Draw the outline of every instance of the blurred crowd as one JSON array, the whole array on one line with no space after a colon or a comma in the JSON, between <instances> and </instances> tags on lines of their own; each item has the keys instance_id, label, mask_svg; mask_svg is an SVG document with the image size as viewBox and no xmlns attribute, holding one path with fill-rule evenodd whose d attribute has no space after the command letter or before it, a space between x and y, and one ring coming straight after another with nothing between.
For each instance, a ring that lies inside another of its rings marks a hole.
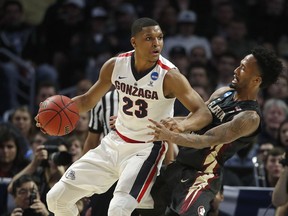
<instances>
[{"instance_id":1,"label":"blurred crowd","mask_svg":"<svg viewBox=\"0 0 288 216\"><path fill-rule=\"evenodd\" d=\"M103 63L114 55L134 49L130 43L130 28L133 21L140 17L150 17L158 21L165 35L162 55L172 61L188 79L192 86L205 101L213 91L220 87L229 85L233 77L233 72L243 57L250 53L251 49L257 45L261 45L275 51L285 67L277 82L262 92L258 100L261 106L263 118L261 132L254 144L240 151L226 163L223 184L233 186L274 187L284 166L279 162L288 148L288 73L286 69L288 64L288 2L284 0L205 0L201 1L181 0L98 0L5 0L0 3L0 169L0 215L10 215L29 206L29 199L25 199L35 192L38 201L35 205L39 205L39 215L52 215L47 210L45 198L46 193L60 178L68 166L82 155L83 145L88 133L89 113L82 114L77 128L69 135L62 137L51 137L44 134L36 128L34 118L38 110L39 103L48 97L57 94L73 96L86 92L98 78L99 71ZM185 116L189 112L176 100L175 109L175 116ZM83 215L88 214L89 199L79 200L79 207ZM59 156L62 151L69 153Z\"/></svg>"}]
</instances>

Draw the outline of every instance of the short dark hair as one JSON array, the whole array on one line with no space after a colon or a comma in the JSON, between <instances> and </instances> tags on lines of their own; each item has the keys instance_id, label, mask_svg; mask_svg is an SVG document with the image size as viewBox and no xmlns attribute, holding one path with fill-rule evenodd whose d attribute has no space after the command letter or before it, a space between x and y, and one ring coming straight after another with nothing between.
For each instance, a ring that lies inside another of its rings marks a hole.
<instances>
[{"instance_id":1,"label":"short dark hair","mask_svg":"<svg viewBox=\"0 0 288 216\"><path fill-rule=\"evenodd\" d=\"M257 47L252 50L252 55L256 58L257 62L260 72L262 78L262 82L260 86L260 88L266 88L270 86L271 84L275 83L280 73L282 73L283 69L283 65L282 63L274 52L266 48L262 47L258 46L260 47Z\"/></svg>"},{"instance_id":2,"label":"short dark hair","mask_svg":"<svg viewBox=\"0 0 288 216\"><path fill-rule=\"evenodd\" d=\"M38 188L39 183L37 179L35 177L28 174L25 174L21 176L13 182L12 187L12 195L15 196L17 191L17 188L19 188L25 183L30 182L34 182L37 186Z\"/></svg>"},{"instance_id":3,"label":"short dark hair","mask_svg":"<svg viewBox=\"0 0 288 216\"><path fill-rule=\"evenodd\" d=\"M269 150L268 151L267 155L264 157L264 161L263 161L265 165L266 165L268 161L268 157L270 156L275 157L283 155L285 152L284 148L279 146L277 146Z\"/></svg>"},{"instance_id":4,"label":"short dark hair","mask_svg":"<svg viewBox=\"0 0 288 216\"><path fill-rule=\"evenodd\" d=\"M131 28L131 35L132 37L136 35L137 33L141 32L143 27L151 26L155 26L159 25L156 21L152 19L147 17L142 17L144 18L140 18L134 21Z\"/></svg>"}]
</instances>

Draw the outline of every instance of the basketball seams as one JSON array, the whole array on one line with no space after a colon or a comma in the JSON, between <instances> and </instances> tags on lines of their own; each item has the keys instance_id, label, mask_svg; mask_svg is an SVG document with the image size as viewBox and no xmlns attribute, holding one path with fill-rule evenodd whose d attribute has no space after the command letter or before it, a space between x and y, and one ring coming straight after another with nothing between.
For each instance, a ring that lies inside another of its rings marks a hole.
<instances>
[{"instance_id":1,"label":"basketball seams","mask_svg":"<svg viewBox=\"0 0 288 216\"><path fill-rule=\"evenodd\" d=\"M63 110L63 114L64 113L66 117L69 121L71 128L73 128L73 124L71 120L66 112L66 110Z\"/></svg>"},{"instance_id":2,"label":"basketball seams","mask_svg":"<svg viewBox=\"0 0 288 216\"><path fill-rule=\"evenodd\" d=\"M69 109L69 106L74 104L76 102L72 101L65 105L64 101L63 100L61 95L61 100L64 106L62 110L60 111L63 111L66 117L69 121L70 123L70 125L73 129L73 124L69 117L68 113L66 113L66 109L67 110L72 113L77 115L78 117L79 115L79 114L71 109Z\"/></svg>"},{"instance_id":3,"label":"basketball seams","mask_svg":"<svg viewBox=\"0 0 288 216\"><path fill-rule=\"evenodd\" d=\"M55 116L54 115L50 121L49 119L49 123L58 113L60 115L60 120L61 120L60 122L62 123L62 118L61 113L63 110L63 114L64 113L66 117L69 121L71 128L73 128L73 124L69 117L68 118L68 114L65 111L66 109L75 114L79 115L78 113L70 109L69 108L70 105L74 103L73 101L72 101L65 105L65 103L63 99L63 97L61 94L61 101L63 105L63 106L62 108L59 104L52 100L49 100L49 102L51 102L56 105L60 108L60 110L52 109L44 109L47 110L53 110L57 112L57 114ZM47 122L46 126L48 124ZM60 130L59 128L58 132Z\"/></svg>"},{"instance_id":4,"label":"basketball seams","mask_svg":"<svg viewBox=\"0 0 288 216\"><path fill-rule=\"evenodd\" d=\"M75 114L79 116L79 113L78 113L73 110L69 109L69 105L73 104L75 102L70 102L68 105L68 107L66 109L70 111L70 112Z\"/></svg>"},{"instance_id":5,"label":"basketball seams","mask_svg":"<svg viewBox=\"0 0 288 216\"><path fill-rule=\"evenodd\" d=\"M69 97L62 95L56 95L52 96L44 101L42 108L41 106L38 113L39 115L39 121L42 125L43 129L50 135L55 136L62 136L68 134L75 129L77 122L78 124L79 118L78 108L75 103ZM59 118L55 117L59 114Z\"/></svg>"},{"instance_id":6,"label":"basketball seams","mask_svg":"<svg viewBox=\"0 0 288 216\"><path fill-rule=\"evenodd\" d=\"M73 129L73 124L71 120L68 116L68 115L65 110L67 109L70 110L68 108L70 105L71 104L74 102L72 101L65 105L65 103L62 95L59 97L61 97L61 101L64 107L63 108L61 111L63 111L63 112L68 120L70 124L71 129ZM62 120L61 118L61 122L62 124ZM61 114L60 116L62 117ZM65 132L65 129L64 130Z\"/></svg>"},{"instance_id":7,"label":"basketball seams","mask_svg":"<svg viewBox=\"0 0 288 216\"><path fill-rule=\"evenodd\" d=\"M49 121L47 121L45 125L41 126L45 129L46 126L59 114L57 110L53 109L44 109L46 110L41 110L39 113L39 114L42 113L48 112L55 111L55 115L51 117ZM41 116L39 120L41 123Z\"/></svg>"},{"instance_id":8,"label":"basketball seams","mask_svg":"<svg viewBox=\"0 0 288 216\"><path fill-rule=\"evenodd\" d=\"M59 135L59 133L60 133L63 121L62 120L62 116L58 111L58 114L60 118L58 130L57 135Z\"/></svg>"}]
</instances>

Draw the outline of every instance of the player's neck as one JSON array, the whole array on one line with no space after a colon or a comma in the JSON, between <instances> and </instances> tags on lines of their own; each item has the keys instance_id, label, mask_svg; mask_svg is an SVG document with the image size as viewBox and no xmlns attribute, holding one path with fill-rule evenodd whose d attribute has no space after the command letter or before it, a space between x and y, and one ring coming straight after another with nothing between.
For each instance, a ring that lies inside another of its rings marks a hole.
<instances>
[{"instance_id":1,"label":"player's neck","mask_svg":"<svg viewBox=\"0 0 288 216\"><path fill-rule=\"evenodd\" d=\"M135 72L140 73L144 73L142 72L146 73L148 70L152 70L155 66L157 63L158 62L154 62L141 59L134 56L135 54L134 52L134 55L133 55L131 60L132 66L133 67Z\"/></svg>"},{"instance_id":2,"label":"player's neck","mask_svg":"<svg viewBox=\"0 0 288 216\"><path fill-rule=\"evenodd\" d=\"M236 93L235 93L233 98L235 102L236 101L245 101L249 100L256 101L257 99L257 94L253 93L254 92L250 93L236 91Z\"/></svg>"}]
</instances>

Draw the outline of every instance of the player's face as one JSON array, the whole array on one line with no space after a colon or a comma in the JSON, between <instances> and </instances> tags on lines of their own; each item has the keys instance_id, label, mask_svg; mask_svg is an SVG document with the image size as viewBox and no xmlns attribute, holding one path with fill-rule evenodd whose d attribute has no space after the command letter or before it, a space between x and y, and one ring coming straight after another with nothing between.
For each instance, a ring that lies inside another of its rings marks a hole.
<instances>
[{"instance_id":1,"label":"player's face","mask_svg":"<svg viewBox=\"0 0 288 216\"><path fill-rule=\"evenodd\" d=\"M163 47L163 34L161 29L158 25L156 26L143 27L141 32L140 32L133 37L131 38L131 42L134 48L135 48L136 56L147 61L152 62L156 62L158 59Z\"/></svg>"},{"instance_id":2,"label":"player's face","mask_svg":"<svg viewBox=\"0 0 288 216\"><path fill-rule=\"evenodd\" d=\"M260 75L259 76L258 69L256 59L250 54L251 55L247 55L244 59L242 59L240 64L234 71L234 76L232 81L230 85L230 87L237 89L241 89L248 88L254 83L255 83L255 79L259 79Z\"/></svg>"}]
</instances>

